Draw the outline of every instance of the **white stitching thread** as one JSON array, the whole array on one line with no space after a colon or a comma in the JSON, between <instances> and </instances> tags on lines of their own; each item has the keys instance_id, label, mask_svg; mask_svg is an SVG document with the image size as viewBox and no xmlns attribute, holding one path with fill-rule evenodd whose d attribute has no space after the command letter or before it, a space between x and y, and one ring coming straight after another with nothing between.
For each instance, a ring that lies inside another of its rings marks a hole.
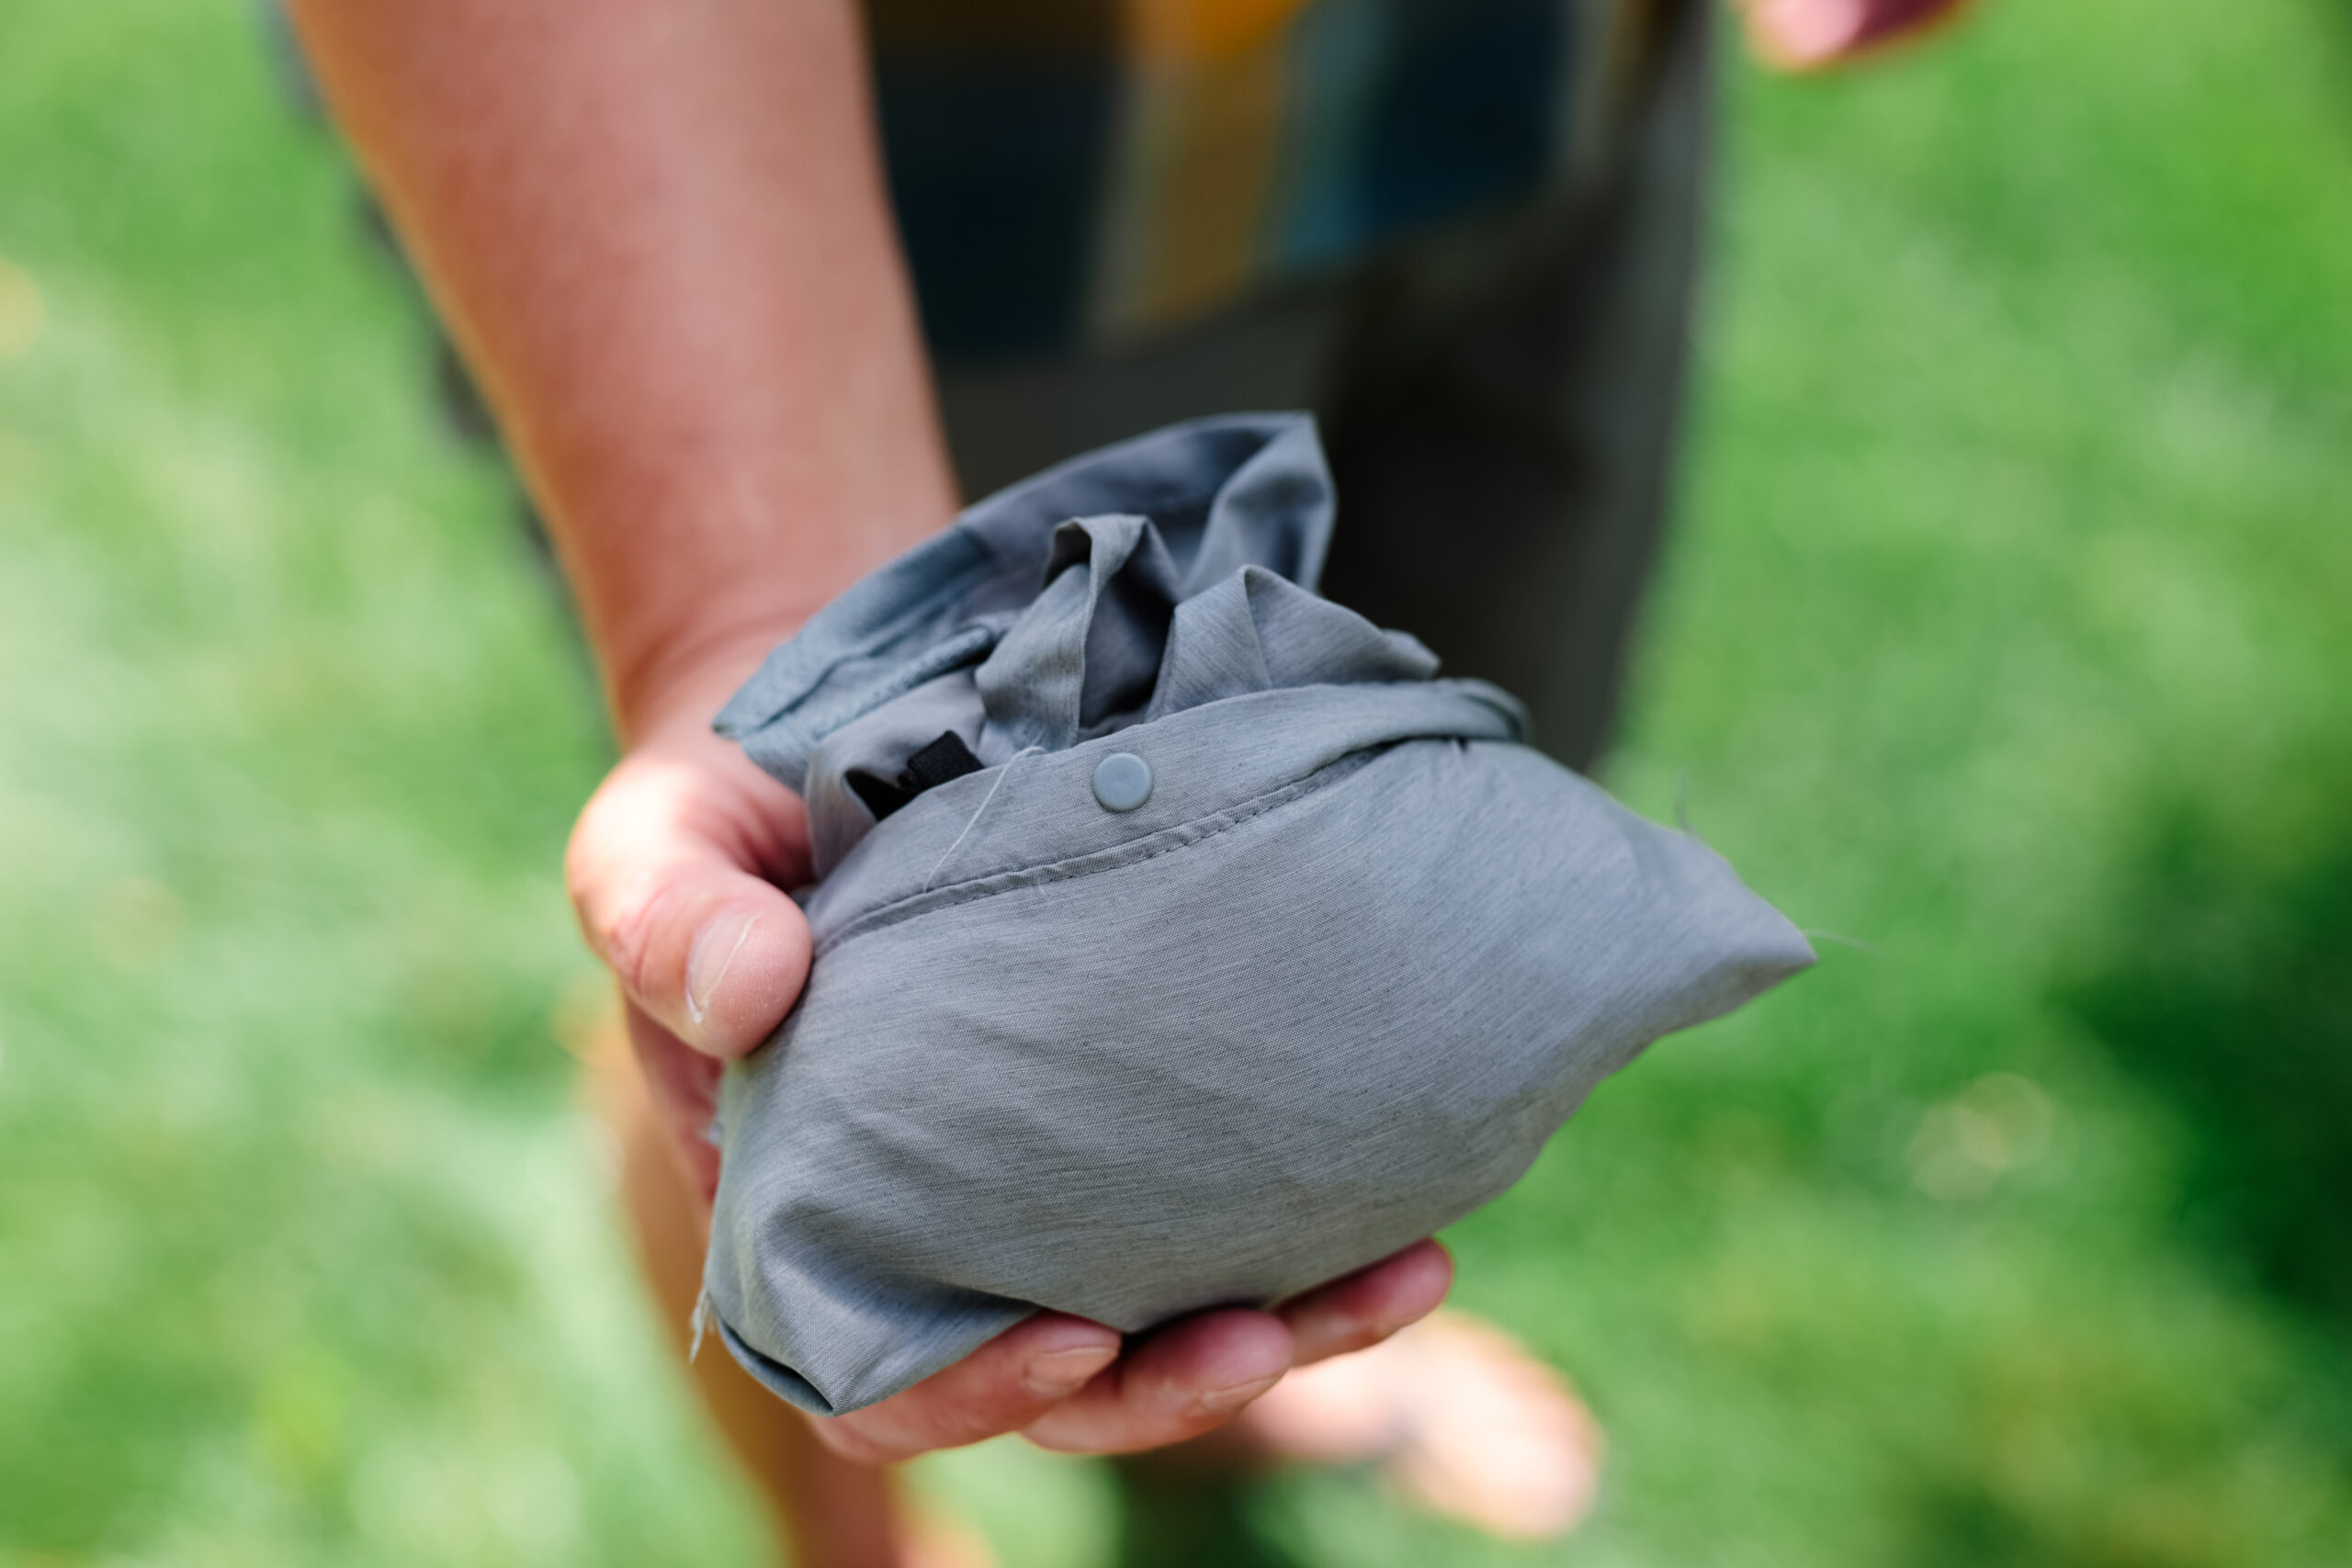
<instances>
[{"instance_id":1,"label":"white stitching thread","mask_svg":"<svg viewBox=\"0 0 2352 1568\"><path fill-rule=\"evenodd\" d=\"M921 915L1006 892L1124 869L1202 842L1258 816L1339 783L1394 748L1384 745L1344 758L1310 775L1222 811L1160 829L1144 838L1073 859L996 874L941 888L934 894L928 888L867 911L817 944L815 956L821 957L855 938Z\"/></svg>"},{"instance_id":2,"label":"white stitching thread","mask_svg":"<svg viewBox=\"0 0 2352 1568\"><path fill-rule=\"evenodd\" d=\"M1007 761L970 819L927 874L921 891L927 894L931 889L933 880L952 857L976 826L999 791L1009 778L1014 766L1026 756L1044 748L1035 745L1022 749Z\"/></svg>"}]
</instances>

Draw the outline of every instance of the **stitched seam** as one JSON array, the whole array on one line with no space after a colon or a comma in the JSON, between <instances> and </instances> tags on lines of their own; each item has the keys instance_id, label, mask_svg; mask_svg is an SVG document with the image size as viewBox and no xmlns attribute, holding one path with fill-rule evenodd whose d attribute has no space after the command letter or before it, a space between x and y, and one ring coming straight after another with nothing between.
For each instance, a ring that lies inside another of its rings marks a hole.
<instances>
[{"instance_id":1,"label":"stitched seam","mask_svg":"<svg viewBox=\"0 0 2352 1568\"><path fill-rule=\"evenodd\" d=\"M876 686L854 694L845 694L830 706L820 705L816 713L802 712L807 696L779 713L778 721L789 717L808 738L809 750L835 732L923 684L974 661L972 655L987 652L996 638L985 626L968 626L925 649ZM825 672L827 679L846 657Z\"/></svg>"},{"instance_id":2,"label":"stitched seam","mask_svg":"<svg viewBox=\"0 0 2352 1568\"><path fill-rule=\"evenodd\" d=\"M1340 783L1392 748L1384 744L1339 761L1310 775L1230 807L1163 829L1142 839L1072 859L988 875L902 897L861 916L817 945L812 955L819 959L857 938L920 916L1011 891L1074 880L1135 866L1205 841L1268 812Z\"/></svg>"}]
</instances>

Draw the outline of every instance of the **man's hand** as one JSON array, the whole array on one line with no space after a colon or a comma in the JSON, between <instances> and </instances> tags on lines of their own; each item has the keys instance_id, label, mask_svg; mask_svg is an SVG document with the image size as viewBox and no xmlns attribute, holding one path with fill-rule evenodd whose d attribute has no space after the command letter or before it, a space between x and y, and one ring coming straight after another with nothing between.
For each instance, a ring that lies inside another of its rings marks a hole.
<instances>
[{"instance_id":1,"label":"man's hand","mask_svg":"<svg viewBox=\"0 0 2352 1568\"><path fill-rule=\"evenodd\" d=\"M903 1393L859 1412L816 1424L820 1438L844 1457L885 1464L1018 1429L1040 1447L1069 1452L1109 1453L1142 1450L1196 1438L1231 1418L1295 1367L1377 1343L1435 1309L1451 1285L1452 1261L1439 1243L1426 1240L1360 1272L1301 1296L1271 1313L1231 1308L1197 1314L1126 1343L1110 1328L1066 1314L1044 1314L1020 1324L962 1361Z\"/></svg>"},{"instance_id":2,"label":"man's hand","mask_svg":"<svg viewBox=\"0 0 2352 1568\"><path fill-rule=\"evenodd\" d=\"M619 981L627 1010L628 1032L673 1156L706 1211L717 1190L718 1152L707 1139L722 1064L753 1050L774 1032L801 990L809 964L810 937L800 909L780 888L809 879L803 804L690 715L654 729L609 774L577 820L567 857L567 879L586 939Z\"/></svg>"},{"instance_id":3,"label":"man's hand","mask_svg":"<svg viewBox=\"0 0 2352 1568\"><path fill-rule=\"evenodd\" d=\"M744 649L667 700L581 815L566 862L571 895L590 942L621 981L631 1039L670 1150L706 1214L717 1187L719 1154L707 1139L722 1064L756 1048L775 1032L798 994L809 966L810 936L799 908L780 889L809 876L803 805L707 728L707 717L756 656ZM829 1446L851 1459L885 1463L1018 1430L1047 1449L1091 1452L1131 1451L1182 1441L1222 1424L1296 1366L1376 1343L1436 1308L1451 1285L1451 1259L1435 1242L1425 1242L1268 1312L1230 1309L1199 1314L1126 1343L1115 1330L1063 1314L1045 1314L1020 1324L957 1365L877 1405L814 1426Z\"/></svg>"},{"instance_id":4,"label":"man's hand","mask_svg":"<svg viewBox=\"0 0 2352 1568\"><path fill-rule=\"evenodd\" d=\"M1751 43L1765 62L1786 70L1813 70L1836 65L1917 39L1966 9L1972 0L1736 0L1745 16Z\"/></svg>"},{"instance_id":5,"label":"man's hand","mask_svg":"<svg viewBox=\"0 0 2352 1568\"><path fill-rule=\"evenodd\" d=\"M566 864L587 937L621 981L631 1034L668 1146L707 1216L718 1159L706 1137L723 1062L757 1047L780 1023L807 977L810 937L786 889L809 876L802 805L707 730L709 716L768 648L848 583L948 522L957 504L883 177L855 0L703 0L686 6L628 0L293 0L298 28L335 112L493 405L564 562L627 753L579 819ZM1214 1427L1296 1363L1376 1341L1435 1306L1451 1273L1442 1252L1427 1244L1273 1313L1218 1312L1170 1326L1125 1348L1113 1330L1063 1316L1035 1318L915 1390L819 1428L842 1451L882 1461L1020 1428L1051 1447L1101 1450L1153 1447Z\"/></svg>"}]
</instances>

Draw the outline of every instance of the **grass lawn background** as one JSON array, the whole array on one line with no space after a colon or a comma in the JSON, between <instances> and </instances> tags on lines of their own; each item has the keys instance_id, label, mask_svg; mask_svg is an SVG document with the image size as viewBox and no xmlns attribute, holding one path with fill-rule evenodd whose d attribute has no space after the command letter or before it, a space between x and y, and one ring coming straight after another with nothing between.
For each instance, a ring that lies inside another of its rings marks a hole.
<instances>
[{"instance_id":1,"label":"grass lawn background","mask_svg":"<svg viewBox=\"0 0 2352 1568\"><path fill-rule=\"evenodd\" d=\"M1733 73L1719 258L1686 500L1611 784L1654 816L1676 809L1826 942L1822 969L1744 1015L1668 1043L1605 1090L1514 1194L1457 1229L1462 1303L1512 1327L1579 1380L1612 1442L1601 1511L1564 1546L1506 1549L1399 1512L1365 1475L1298 1478L1270 1495L1266 1526L1324 1564L2343 1564L2352 1533L2352 13L2318 0L2007 2L1928 52L1820 84ZM578 1106L563 1046L599 994L562 906L557 857L606 746L560 605L511 523L505 480L436 429L421 326L398 278L357 239L341 154L283 111L249 9L230 0L16 0L0 32L0 1565L755 1562L752 1518L663 1363L610 1214L611 1155ZM925 1464L922 1483L983 1522L1013 1564L1098 1562L1111 1524L1101 1472L1002 1443Z\"/></svg>"}]
</instances>

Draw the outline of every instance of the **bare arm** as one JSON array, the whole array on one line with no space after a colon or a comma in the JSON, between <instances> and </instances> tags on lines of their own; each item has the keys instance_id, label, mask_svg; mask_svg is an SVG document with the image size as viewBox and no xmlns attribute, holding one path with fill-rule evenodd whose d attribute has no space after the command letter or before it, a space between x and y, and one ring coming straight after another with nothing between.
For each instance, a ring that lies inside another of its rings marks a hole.
<instances>
[{"instance_id":1,"label":"bare arm","mask_svg":"<svg viewBox=\"0 0 2352 1568\"><path fill-rule=\"evenodd\" d=\"M797 801L708 731L710 715L769 648L847 583L947 520L956 505L908 287L884 195L854 0L296 0L298 25L333 106L485 389L546 516L580 602L627 753L581 816L566 867L584 931L622 983L631 1036L676 1163L707 1208L717 1158L703 1138L721 1061L761 1044L795 1000L810 961L806 921L780 889L808 878L805 817ZM1112 1330L1054 1314L1035 1318L915 1390L820 1427L841 1452L882 1461L1020 1427L1054 1447L1130 1450L1180 1439L1221 1422L1293 1364L1373 1342L1433 1307L1450 1276L1443 1253L1429 1243L1271 1314L1227 1310L1193 1319L1125 1349Z\"/></svg>"},{"instance_id":2,"label":"bare arm","mask_svg":"<svg viewBox=\"0 0 2352 1568\"><path fill-rule=\"evenodd\" d=\"M856 17L847 4L783 0L300 0L298 24L340 118L489 397L555 535L627 739L643 732L677 682L722 648L759 652L865 570L945 522L956 507L903 266L887 209Z\"/></svg>"}]
</instances>

